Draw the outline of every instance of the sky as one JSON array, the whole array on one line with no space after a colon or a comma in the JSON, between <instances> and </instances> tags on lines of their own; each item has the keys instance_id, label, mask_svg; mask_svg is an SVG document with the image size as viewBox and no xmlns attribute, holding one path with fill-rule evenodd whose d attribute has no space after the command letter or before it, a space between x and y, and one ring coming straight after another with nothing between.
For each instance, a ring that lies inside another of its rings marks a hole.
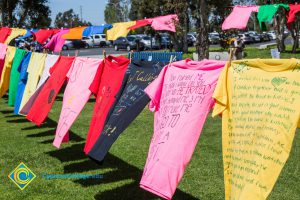
<instances>
[{"instance_id":1,"label":"sky","mask_svg":"<svg viewBox=\"0 0 300 200\"><path fill-rule=\"evenodd\" d=\"M80 18L80 6L82 6L82 16L83 20L89 21L94 25L100 25L104 23L105 23L104 18L104 12L105 6L107 1L105 0L49 0L49 4L51 11L52 24L53 26L56 15L60 12L63 12L68 10L72 8L76 14L78 14Z\"/></svg>"}]
</instances>

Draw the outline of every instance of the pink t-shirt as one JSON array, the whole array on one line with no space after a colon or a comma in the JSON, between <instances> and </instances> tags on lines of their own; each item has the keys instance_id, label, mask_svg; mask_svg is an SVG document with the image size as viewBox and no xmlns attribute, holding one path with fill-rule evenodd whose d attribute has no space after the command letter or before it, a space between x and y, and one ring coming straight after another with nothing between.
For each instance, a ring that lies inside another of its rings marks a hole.
<instances>
[{"instance_id":1,"label":"pink t-shirt","mask_svg":"<svg viewBox=\"0 0 300 200\"><path fill-rule=\"evenodd\" d=\"M140 187L157 195L166 199L171 199L183 175L184 171L192 156L206 118L210 110L214 105L214 101L212 97L219 75L226 63L222 61L218 61L204 60L199 62L188 60L183 60L164 67L157 79L152 82L145 90L151 99L149 106L150 110L155 112L154 119L154 133L151 142L147 160L145 166L143 175L140 183Z\"/></svg>"},{"instance_id":2,"label":"pink t-shirt","mask_svg":"<svg viewBox=\"0 0 300 200\"><path fill-rule=\"evenodd\" d=\"M5 58L7 49L7 45L2 43L0 43L0 78L1 80L1 75L3 70Z\"/></svg>"},{"instance_id":3,"label":"pink t-shirt","mask_svg":"<svg viewBox=\"0 0 300 200\"><path fill-rule=\"evenodd\" d=\"M222 25L222 30L235 29L245 29L247 26L248 21L252 12L258 12L259 7L257 6L235 6L233 9L233 10L230 15L226 18Z\"/></svg>"},{"instance_id":4,"label":"pink t-shirt","mask_svg":"<svg viewBox=\"0 0 300 200\"><path fill-rule=\"evenodd\" d=\"M69 29L64 29L66 30L62 30L54 35L51 39L51 40L43 47L55 52L59 52L61 51L64 44L66 40L67 39L62 38L63 35L67 33L69 33Z\"/></svg>"},{"instance_id":5,"label":"pink t-shirt","mask_svg":"<svg viewBox=\"0 0 300 200\"><path fill-rule=\"evenodd\" d=\"M68 83L65 90L63 97L63 104L61 113L60 117L56 131L56 135L53 144L55 147L59 148L63 140L69 129L72 125L82 110L89 99L91 94L89 88L96 74L97 70L100 65L102 61L101 59L92 58L76 57L67 75L69 79Z\"/></svg>"},{"instance_id":6,"label":"pink t-shirt","mask_svg":"<svg viewBox=\"0 0 300 200\"><path fill-rule=\"evenodd\" d=\"M152 21L151 27L156 30L163 30L167 31L176 32L176 25L175 25L179 20L177 15L165 15L167 16L162 16L149 19L149 20L153 20Z\"/></svg>"}]
</instances>

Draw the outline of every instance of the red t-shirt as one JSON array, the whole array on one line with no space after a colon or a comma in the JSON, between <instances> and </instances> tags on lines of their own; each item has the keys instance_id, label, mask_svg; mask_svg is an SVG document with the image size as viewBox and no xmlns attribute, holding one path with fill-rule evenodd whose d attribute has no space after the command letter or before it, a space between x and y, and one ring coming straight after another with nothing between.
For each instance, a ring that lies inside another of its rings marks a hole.
<instances>
[{"instance_id":1,"label":"red t-shirt","mask_svg":"<svg viewBox=\"0 0 300 200\"><path fill-rule=\"evenodd\" d=\"M49 38L53 35L59 32L61 30L57 29L48 29L50 30L45 29L41 29L35 33L33 31L32 33L34 40L37 41L42 44L46 42L48 38Z\"/></svg>"},{"instance_id":2,"label":"red t-shirt","mask_svg":"<svg viewBox=\"0 0 300 200\"><path fill-rule=\"evenodd\" d=\"M75 57L70 57L60 56L60 57L51 69L50 71L51 75L44 85L41 91L30 109L26 118L34 123L39 126L45 119L50 111L54 101L58 93L67 77L68 76L66 76L72 64Z\"/></svg>"},{"instance_id":3,"label":"red t-shirt","mask_svg":"<svg viewBox=\"0 0 300 200\"><path fill-rule=\"evenodd\" d=\"M0 43L4 43L9 35L11 34L12 29L11 29L7 27L2 27L0 30Z\"/></svg>"},{"instance_id":4,"label":"red t-shirt","mask_svg":"<svg viewBox=\"0 0 300 200\"><path fill-rule=\"evenodd\" d=\"M99 67L95 77L90 87L91 92L96 95L96 100L94 108L93 114L88 133L85 146L84 151L87 154L91 149L99 137L104 125L107 116L111 107L115 101L115 97L120 90L125 73L129 64L129 59L123 56L116 57L110 56L105 59L106 60L100 64L103 65Z\"/></svg>"},{"instance_id":5,"label":"red t-shirt","mask_svg":"<svg viewBox=\"0 0 300 200\"><path fill-rule=\"evenodd\" d=\"M296 15L300 10L300 4L294 4L296 5L291 4L289 5L290 9L288 16L288 20L287 23L289 28L291 29L291 24L295 21L296 17Z\"/></svg>"}]
</instances>

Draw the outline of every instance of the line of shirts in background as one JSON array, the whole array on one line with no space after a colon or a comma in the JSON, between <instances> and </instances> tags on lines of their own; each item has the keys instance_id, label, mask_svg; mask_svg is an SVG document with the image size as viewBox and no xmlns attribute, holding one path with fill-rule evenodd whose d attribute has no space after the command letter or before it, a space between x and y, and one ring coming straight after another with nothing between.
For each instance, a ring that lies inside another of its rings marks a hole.
<instances>
[{"instance_id":1,"label":"line of shirts in background","mask_svg":"<svg viewBox=\"0 0 300 200\"><path fill-rule=\"evenodd\" d=\"M265 32L266 28L265 22L269 22L272 21L279 8L281 7L287 10L288 12L287 16L287 20L288 28L291 28L291 24L296 20L296 15L300 10L300 4L272 4L270 5L266 5L258 6L254 5L250 6L234 6L232 11L229 16L225 19L222 25L222 30L235 29L242 29L242 30L246 28L250 17L253 12L258 13L257 16L261 30Z\"/></svg>"},{"instance_id":2,"label":"line of shirts in background","mask_svg":"<svg viewBox=\"0 0 300 200\"><path fill-rule=\"evenodd\" d=\"M91 123L87 136L84 151L93 160L101 162L119 136L149 103L150 110L154 112L154 131L140 185L144 189L166 199L171 199L193 154L207 116L214 107L213 116L222 115L222 134L225 189L225 199L266 199L273 187L289 155L294 137L296 128L300 126L299 120L300 112L300 83L298 79L300 71L299 61L295 59L283 60L263 60L259 59L236 61L226 65L221 61L204 60L199 62L188 60L179 61L171 64L157 62L141 61L129 63L128 59L122 56L117 57L109 56L104 60L79 57L68 57L27 52L13 47L0 48L1 61L4 67L2 72L0 85L1 97L9 88L9 106L15 106L15 113L26 115L27 119L38 125L42 124L49 112L57 94L66 80L68 80L63 97L63 103L53 145L59 148L62 142L68 141L68 131L93 93L96 98Z\"/></svg>"},{"instance_id":3,"label":"line of shirts in background","mask_svg":"<svg viewBox=\"0 0 300 200\"><path fill-rule=\"evenodd\" d=\"M45 49L56 52L60 52L66 40L80 40L83 36L87 37L96 34L104 34L106 30L107 40L115 40L120 37L125 37L132 30L144 26L150 25L153 29L157 30L161 30L173 32L176 32L176 27L175 25L179 20L177 15L174 14L172 15L161 16L157 17L134 21L114 23L115 24L104 24L100 26L88 26L78 27L67 29L39 29L41 30L33 29L29 30L17 28L13 28L5 27L0 28L0 43L5 43L3 44L9 45L13 39L17 38L24 39L32 36L34 41L38 41L42 46L43 44Z\"/></svg>"}]
</instances>

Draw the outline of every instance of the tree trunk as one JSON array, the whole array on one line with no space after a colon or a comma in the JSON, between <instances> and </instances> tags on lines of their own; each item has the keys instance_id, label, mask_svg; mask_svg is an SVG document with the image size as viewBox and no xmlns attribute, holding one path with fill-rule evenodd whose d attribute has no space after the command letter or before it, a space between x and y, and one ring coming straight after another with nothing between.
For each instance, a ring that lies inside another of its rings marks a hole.
<instances>
[{"instance_id":1,"label":"tree trunk","mask_svg":"<svg viewBox=\"0 0 300 200\"><path fill-rule=\"evenodd\" d=\"M198 59L199 61L209 57L209 48L208 29L208 16L206 12L207 10L207 6L205 0L199 0L199 8L197 12L198 12L197 21L198 31L197 29L198 35L196 47L198 55Z\"/></svg>"},{"instance_id":2,"label":"tree trunk","mask_svg":"<svg viewBox=\"0 0 300 200\"><path fill-rule=\"evenodd\" d=\"M286 11L283 7L279 7L278 11L276 15L275 21L275 25L277 38L276 37L277 47L279 52L284 52L286 49L285 42L284 44L285 37L284 33L286 22Z\"/></svg>"},{"instance_id":3,"label":"tree trunk","mask_svg":"<svg viewBox=\"0 0 300 200\"><path fill-rule=\"evenodd\" d=\"M184 20L183 35L183 51L184 53L188 53L188 46L187 35L189 31L189 17L188 8L188 4L186 1L185 6L185 11Z\"/></svg>"},{"instance_id":4,"label":"tree trunk","mask_svg":"<svg viewBox=\"0 0 300 200\"><path fill-rule=\"evenodd\" d=\"M291 33L293 40L293 44L292 53L296 53L297 48L299 48L299 35L300 23L299 19L300 21L300 14L298 13L297 12L295 21L292 25L292 28Z\"/></svg>"},{"instance_id":5,"label":"tree trunk","mask_svg":"<svg viewBox=\"0 0 300 200\"><path fill-rule=\"evenodd\" d=\"M8 11L7 16L8 26L11 27L13 27L13 11L11 3L10 4L9 0L5 3L7 3L7 13Z\"/></svg>"}]
</instances>

